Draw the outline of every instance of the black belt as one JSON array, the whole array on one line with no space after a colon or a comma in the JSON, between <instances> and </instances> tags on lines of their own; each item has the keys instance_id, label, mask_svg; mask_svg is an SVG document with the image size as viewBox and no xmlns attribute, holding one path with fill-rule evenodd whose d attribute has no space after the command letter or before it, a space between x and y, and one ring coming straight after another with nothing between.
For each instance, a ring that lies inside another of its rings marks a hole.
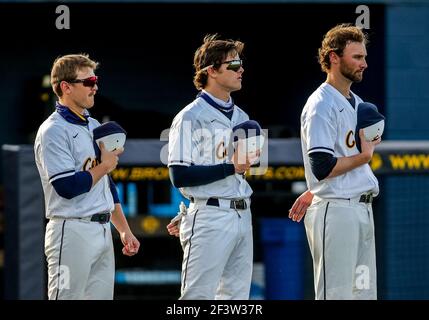
<instances>
[{"instance_id":1,"label":"black belt","mask_svg":"<svg viewBox=\"0 0 429 320\"><path fill-rule=\"evenodd\" d=\"M373 201L373 195L371 194L365 194L361 195L361 196L359 200L359 202L368 203L372 203Z\"/></svg>"},{"instance_id":2,"label":"black belt","mask_svg":"<svg viewBox=\"0 0 429 320\"><path fill-rule=\"evenodd\" d=\"M245 200L246 199L240 199L236 200L230 200L230 208L233 209L239 210L243 210L247 209L247 204ZM220 207L219 200L216 198L209 198L206 203L206 205L211 206L215 206ZM192 203L194 202L194 198L192 196L190 199Z\"/></svg>"},{"instance_id":3,"label":"black belt","mask_svg":"<svg viewBox=\"0 0 429 320\"><path fill-rule=\"evenodd\" d=\"M106 212L107 213L99 213L92 215L90 221L97 222L101 223L99 224L104 224L109 222L110 220L110 213Z\"/></svg>"}]
</instances>

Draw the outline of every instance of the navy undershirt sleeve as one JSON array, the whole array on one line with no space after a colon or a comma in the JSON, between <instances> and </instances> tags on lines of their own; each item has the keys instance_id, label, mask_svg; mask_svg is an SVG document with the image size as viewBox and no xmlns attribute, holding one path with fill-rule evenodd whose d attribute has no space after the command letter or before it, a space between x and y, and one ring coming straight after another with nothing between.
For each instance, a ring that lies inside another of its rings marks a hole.
<instances>
[{"instance_id":1,"label":"navy undershirt sleeve","mask_svg":"<svg viewBox=\"0 0 429 320\"><path fill-rule=\"evenodd\" d=\"M223 179L235 173L235 169L233 164L228 164L224 163L219 165L207 166L199 165L187 166L173 165L169 167L170 179L172 183L176 188L197 186L211 183L215 181Z\"/></svg>"},{"instance_id":2,"label":"navy undershirt sleeve","mask_svg":"<svg viewBox=\"0 0 429 320\"><path fill-rule=\"evenodd\" d=\"M324 179L331 173L337 162L337 158L332 155L332 154L324 152L314 152L309 155L309 159L312 171L314 175L319 181Z\"/></svg>"},{"instance_id":3,"label":"navy undershirt sleeve","mask_svg":"<svg viewBox=\"0 0 429 320\"><path fill-rule=\"evenodd\" d=\"M70 176L58 179L52 182L52 184L56 192L62 197L70 200L75 197L87 192L91 189L93 180L91 174L87 171L81 171L74 174Z\"/></svg>"}]
</instances>

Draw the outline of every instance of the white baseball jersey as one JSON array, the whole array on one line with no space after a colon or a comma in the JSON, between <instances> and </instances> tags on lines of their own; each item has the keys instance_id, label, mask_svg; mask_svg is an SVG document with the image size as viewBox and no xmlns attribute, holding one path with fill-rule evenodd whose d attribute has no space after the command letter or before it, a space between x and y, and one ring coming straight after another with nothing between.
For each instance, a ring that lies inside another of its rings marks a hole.
<instances>
[{"instance_id":1,"label":"white baseball jersey","mask_svg":"<svg viewBox=\"0 0 429 320\"><path fill-rule=\"evenodd\" d=\"M232 128L238 124L250 119L245 112L235 105L231 121L221 112L209 104L200 96L178 113L174 119L169 134L169 145L168 166L175 165L181 165L185 166L196 165L215 165L227 162L232 155L228 153L228 147L230 143ZM185 197L192 197L197 199L220 198L230 199L249 198L253 191L243 175L235 174L220 180L205 185L180 188L180 190Z\"/></svg>"},{"instance_id":2,"label":"white baseball jersey","mask_svg":"<svg viewBox=\"0 0 429 320\"><path fill-rule=\"evenodd\" d=\"M354 109L347 100L339 91L329 84L323 83L308 99L301 114L301 139L306 179L309 190L314 194L322 198L353 198L367 192L371 192L376 196L379 191L378 182L371 169L369 164L362 165L344 174L333 178L329 178L318 181L312 172L309 160L309 154L316 152L326 152L331 154L335 157L345 157L355 155L359 153L355 140L357 120L357 106L363 100L353 93L355 100L355 105Z\"/></svg>"},{"instance_id":3,"label":"white baseball jersey","mask_svg":"<svg viewBox=\"0 0 429 320\"><path fill-rule=\"evenodd\" d=\"M114 203L110 188L109 179L107 175L101 178L99 182L88 191L90 192L84 193L69 200L58 195L53 186L52 182L58 179L73 175L76 172L89 170L96 165L96 158L93 143L92 130L100 125L98 121L92 118L88 118L88 126L76 125L65 120L59 113L55 111L42 123L37 133L34 146L36 163L41 179L45 197L46 218L59 217L69 218L76 217L87 217L99 212L114 211Z\"/></svg>"}]
</instances>

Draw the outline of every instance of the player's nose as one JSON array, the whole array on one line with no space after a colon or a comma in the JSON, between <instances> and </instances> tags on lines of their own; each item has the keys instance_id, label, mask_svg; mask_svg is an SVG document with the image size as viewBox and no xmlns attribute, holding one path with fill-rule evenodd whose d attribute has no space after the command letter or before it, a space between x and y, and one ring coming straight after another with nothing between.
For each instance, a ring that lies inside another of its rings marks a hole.
<instances>
[{"instance_id":1,"label":"player's nose","mask_svg":"<svg viewBox=\"0 0 429 320\"><path fill-rule=\"evenodd\" d=\"M363 63L362 68L365 69L369 66L368 65L365 58L364 60L363 58Z\"/></svg>"}]
</instances>

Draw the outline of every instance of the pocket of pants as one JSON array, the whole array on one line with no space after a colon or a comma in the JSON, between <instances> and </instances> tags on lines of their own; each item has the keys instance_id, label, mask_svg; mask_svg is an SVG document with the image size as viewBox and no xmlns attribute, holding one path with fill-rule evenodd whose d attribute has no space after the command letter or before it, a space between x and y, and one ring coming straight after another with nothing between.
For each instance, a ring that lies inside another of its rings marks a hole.
<instances>
[{"instance_id":1,"label":"pocket of pants","mask_svg":"<svg viewBox=\"0 0 429 320\"><path fill-rule=\"evenodd\" d=\"M183 248L189 240L191 236L196 223L195 219L197 218L196 216L199 210L195 208L187 213L184 217L183 215L181 222L179 235L182 246Z\"/></svg>"}]
</instances>

